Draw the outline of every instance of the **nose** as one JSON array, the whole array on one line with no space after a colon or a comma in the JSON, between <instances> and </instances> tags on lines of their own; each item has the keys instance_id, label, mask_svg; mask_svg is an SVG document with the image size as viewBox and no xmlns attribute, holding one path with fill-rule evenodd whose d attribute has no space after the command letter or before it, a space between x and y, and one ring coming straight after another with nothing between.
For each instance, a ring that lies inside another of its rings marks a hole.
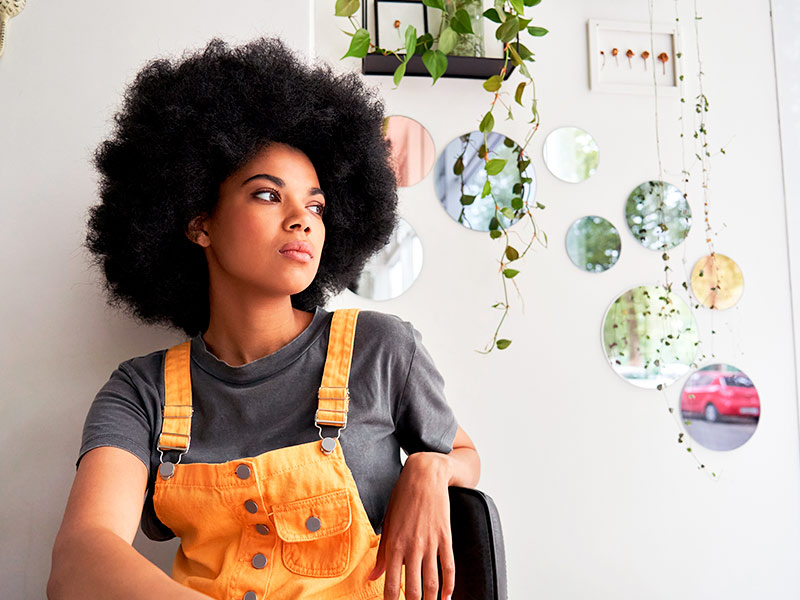
<instances>
[{"instance_id":1,"label":"nose","mask_svg":"<svg viewBox=\"0 0 800 600\"><path fill-rule=\"evenodd\" d=\"M300 230L308 233L311 231L312 217L309 213L303 202L290 202L286 203L287 209L287 214L285 220L285 225L288 230Z\"/></svg>"}]
</instances>

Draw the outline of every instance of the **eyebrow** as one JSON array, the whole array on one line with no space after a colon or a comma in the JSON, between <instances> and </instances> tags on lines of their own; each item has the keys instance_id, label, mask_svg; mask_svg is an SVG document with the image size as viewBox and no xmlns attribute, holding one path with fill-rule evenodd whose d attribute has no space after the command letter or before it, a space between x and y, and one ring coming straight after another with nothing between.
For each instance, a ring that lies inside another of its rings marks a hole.
<instances>
[{"instance_id":1,"label":"eyebrow","mask_svg":"<svg viewBox=\"0 0 800 600\"><path fill-rule=\"evenodd\" d=\"M242 184L242 186L255 179L266 179L271 181L281 188L285 187L285 182L279 177L268 174L256 174L246 179ZM310 187L308 191L309 191L309 195L322 195L325 199L325 193L318 187Z\"/></svg>"}]
</instances>

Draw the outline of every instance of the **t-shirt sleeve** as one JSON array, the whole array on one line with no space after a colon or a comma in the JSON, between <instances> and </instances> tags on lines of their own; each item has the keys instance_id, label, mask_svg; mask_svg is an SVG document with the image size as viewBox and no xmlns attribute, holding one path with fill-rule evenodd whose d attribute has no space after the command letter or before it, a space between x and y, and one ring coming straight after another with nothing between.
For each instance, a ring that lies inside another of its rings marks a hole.
<instances>
[{"instance_id":1,"label":"t-shirt sleeve","mask_svg":"<svg viewBox=\"0 0 800 600\"><path fill-rule=\"evenodd\" d=\"M408 323L412 330L415 345L404 387L399 400L396 421L396 432L400 445L407 454L423 451L433 451L447 453L452 452L452 444L458 428L458 424L453 411L447 402L444 391L444 379L435 364L430 354L421 342L421 333Z\"/></svg>"},{"instance_id":2,"label":"t-shirt sleeve","mask_svg":"<svg viewBox=\"0 0 800 600\"><path fill-rule=\"evenodd\" d=\"M142 397L134 382L134 378L123 363L113 371L110 377L97 393L89 409L84 423L81 446L76 464L76 468L87 451L102 446L111 446L127 450L139 458L149 470L151 429L149 414Z\"/></svg>"}]
</instances>

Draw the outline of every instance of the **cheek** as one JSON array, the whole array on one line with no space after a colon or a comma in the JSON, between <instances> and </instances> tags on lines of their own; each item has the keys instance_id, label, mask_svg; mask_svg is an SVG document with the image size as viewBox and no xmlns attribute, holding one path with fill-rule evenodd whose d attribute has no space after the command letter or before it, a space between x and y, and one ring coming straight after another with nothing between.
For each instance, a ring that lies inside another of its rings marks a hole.
<instances>
[{"instance_id":1,"label":"cheek","mask_svg":"<svg viewBox=\"0 0 800 600\"><path fill-rule=\"evenodd\" d=\"M263 258L269 246L269 242L274 236L271 227L271 223L260 214L254 211L240 211L226 220L220 233L223 238L224 252L240 261L249 262L248 257L255 255Z\"/></svg>"}]
</instances>

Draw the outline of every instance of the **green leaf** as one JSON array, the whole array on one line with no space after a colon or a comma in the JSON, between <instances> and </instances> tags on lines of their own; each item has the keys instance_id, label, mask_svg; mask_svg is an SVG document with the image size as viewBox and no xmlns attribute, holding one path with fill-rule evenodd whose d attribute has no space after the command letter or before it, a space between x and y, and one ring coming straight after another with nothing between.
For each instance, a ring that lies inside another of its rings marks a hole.
<instances>
[{"instance_id":1,"label":"green leaf","mask_svg":"<svg viewBox=\"0 0 800 600\"><path fill-rule=\"evenodd\" d=\"M496 39L500 40L504 42L509 42L515 38L519 31L519 22L516 16L509 18L496 29Z\"/></svg>"},{"instance_id":2,"label":"green leaf","mask_svg":"<svg viewBox=\"0 0 800 600\"><path fill-rule=\"evenodd\" d=\"M509 0L511 5L516 12L520 14L524 14L524 7L523 0Z\"/></svg>"},{"instance_id":3,"label":"green leaf","mask_svg":"<svg viewBox=\"0 0 800 600\"><path fill-rule=\"evenodd\" d=\"M395 86L398 86L405 73L406 67L406 62L401 62L396 69L393 76L393 79Z\"/></svg>"},{"instance_id":4,"label":"green leaf","mask_svg":"<svg viewBox=\"0 0 800 600\"><path fill-rule=\"evenodd\" d=\"M432 33L426 33L417 38L417 45L415 49L415 54L422 54L426 50L432 49L432 47L434 40Z\"/></svg>"},{"instance_id":5,"label":"green leaf","mask_svg":"<svg viewBox=\"0 0 800 600\"><path fill-rule=\"evenodd\" d=\"M541 3L541 0L524 0L524 4L526 7L530 7L535 6Z\"/></svg>"},{"instance_id":6,"label":"green leaf","mask_svg":"<svg viewBox=\"0 0 800 600\"><path fill-rule=\"evenodd\" d=\"M506 348L511 344L511 340L505 339L500 339L496 341L497 348L501 350Z\"/></svg>"},{"instance_id":7,"label":"green leaf","mask_svg":"<svg viewBox=\"0 0 800 600\"><path fill-rule=\"evenodd\" d=\"M503 207L500 211L504 216L510 220L513 220L515 216L513 210L509 207Z\"/></svg>"},{"instance_id":8,"label":"green leaf","mask_svg":"<svg viewBox=\"0 0 800 600\"><path fill-rule=\"evenodd\" d=\"M450 25L456 33L465 34L470 34L474 33L472 28L470 15L465 9L461 8L455 12L450 22Z\"/></svg>"},{"instance_id":9,"label":"green leaf","mask_svg":"<svg viewBox=\"0 0 800 600\"><path fill-rule=\"evenodd\" d=\"M502 22L500 18L496 9L494 8L490 8L483 13L483 16L492 21L499 24Z\"/></svg>"},{"instance_id":10,"label":"green leaf","mask_svg":"<svg viewBox=\"0 0 800 600\"><path fill-rule=\"evenodd\" d=\"M523 207L523 202L522 198L518 197L514 197L511 202L512 208L516 211L521 210Z\"/></svg>"},{"instance_id":11,"label":"green leaf","mask_svg":"<svg viewBox=\"0 0 800 600\"><path fill-rule=\"evenodd\" d=\"M518 274L520 272L517 270L508 268L503 270L503 275L507 278L512 278Z\"/></svg>"},{"instance_id":12,"label":"green leaf","mask_svg":"<svg viewBox=\"0 0 800 600\"><path fill-rule=\"evenodd\" d=\"M479 126L479 131L483 133L491 132L494 126L494 120L491 110L485 114Z\"/></svg>"},{"instance_id":13,"label":"green leaf","mask_svg":"<svg viewBox=\"0 0 800 600\"><path fill-rule=\"evenodd\" d=\"M490 175L496 175L500 173L504 168L507 161L504 159L490 159L486 164L485 168L486 172Z\"/></svg>"},{"instance_id":14,"label":"green leaf","mask_svg":"<svg viewBox=\"0 0 800 600\"><path fill-rule=\"evenodd\" d=\"M459 156L453 167L453 172L455 175L459 175L464 172L463 171L464 169L463 156Z\"/></svg>"},{"instance_id":15,"label":"green leaf","mask_svg":"<svg viewBox=\"0 0 800 600\"><path fill-rule=\"evenodd\" d=\"M445 54L439 50L429 50L423 53L422 59L427 69L432 76L434 84L442 74L446 71L447 65L447 58Z\"/></svg>"},{"instance_id":16,"label":"green leaf","mask_svg":"<svg viewBox=\"0 0 800 600\"><path fill-rule=\"evenodd\" d=\"M515 44L515 48L523 60L527 60L535 55L527 48L527 47L520 43L521 44Z\"/></svg>"},{"instance_id":17,"label":"green leaf","mask_svg":"<svg viewBox=\"0 0 800 600\"><path fill-rule=\"evenodd\" d=\"M456 32L450 27L446 27L440 36L439 39L438 49L445 54L449 54L455 46L458 40Z\"/></svg>"},{"instance_id":18,"label":"green leaf","mask_svg":"<svg viewBox=\"0 0 800 600\"><path fill-rule=\"evenodd\" d=\"M529 34L536 37L540 37L545 35L549 32L546 28L534 26L530 26L527 30L528 30Z\"/></svg>"},{"instance_id":19,"label":"green leaf","mask_svg":"<svg viewBox=\"0 0 800 600\"><path fill-rule=\"evenodd\" d=\"M502 236L502 232L498 230L494 229L489 232L490 238L495 239L496 239Z\"/></svg>"},{"instance_id":20,"label":"green leaf","mask_svg":"<svg viewBox=\"0 0 800 600\"><path fill-rule=\"evenodd\" d=\"M499 226L499 222L496 217L492 217L490 221L488 226L490 231L498 230Z\"/></svg>"},{"instance_id":21,"label":"green leaf","mask_svg":"<svg viewBox=\"0 0 800 600\"><path fill-rule=\"evenodd\" d=\"M520 30L525 29L532 20L533 19L527 19L523 18L520 16L518 16L519 22Z\"/></svg>"},{"instance_id":22,"label":"green leaf","mask_svg":"<svg viewBox=\"0 0 800 600\"><path fill-rule=\"evenodd\" d=\"M354 34L347 52L340 60L348 56L351 56L359 58L363 58L368 53L370 39L369 37L369 33L366 29L360 28Z\"/></svg>"},{"instance_id":23,"label":"green leaf","mask_svg":"<svg viewBox=\"0 0 800 600\"><path fill-rule=\"evenodd\" d=\"M515 100L518 104L523 105L522 101L521 101L523 93L525 88L526 82L523 81L518 85L515 94Z\"/></svg>"},{"instance_id":24,"label":"green leaf","mask_svg":"<svg viewBox=\"0 0 800 600\"><path fill-rule=\"evenodd\" d=\"M509 261L513 261L518 259L519 258L519 254L517 250L513 247L508 245L505 251L505 254Z\"/></svg>"},{"instance_id":25,"label":"green leaf","mask_svg":"<svg viewBox=\"0 0 800 600\"><path fill-rule=\"evenodd\" d=\"M422 0L424 5L432 8L436 8L444 11L445 9L444 0Z\"/></svg>"},{"instance_id":26,"label":"green leaf","mask_svg":"<svg viewBox=\"0 0 800 600\"><path fill-rule=\"evenodd\" d=\"M417 39L416 30L414 26L410 25L405 29L405 47L406 51L405 62L408 62L413 55L416 49L417 45Z\"/></svg>"},{"instance_id":27,"label":"green leaf","mask_svg":"<svg viewBox=\"0 0 800 600\"><path fill-rule=\"evenodd\" d=\"M502 78L498 75L493 75L488 79L483 82L483 88L490 92L495 92L501 88L502 84Z\"/></svg>"},{"instance_id":28,"label":"green leaf","mask_svg":"<svg viewBox=\"0 0 800 600\"><path fill-rule=\"evenodd\" d=\"M352 16L359 8L360 4L359 0L337 0L335 7L335 16L339 16L346 17Z\"/></svg>"},{"instance_id":29,"label":"green leaf","mask_svg":"<svg viewBox=\"0 0 800 600\"><path fill-rule=\"evenodd\" d=\"M462 205L467 206L473 204L474 201L476 197L475 195L462 195L460 201Z\"/></svg>"},{"instance_id":30,"label":"green leaf","mask_svg":"<svg viewBox=\"0 0 800 600\"><path fill-rule=\"evenodd\" d=\"M490 194L491 190L491 184L488 178L487 179L484 184L481 194L481 198L485 197ZM491 230L491 226L490 224L490 228Z\"/></svg>"},{"instance_id":31,"label":"green leaf","mask_svg":"<svg viewBox=\"0 0 800 600\"><path fill-rule=\"evenodd\" d=\"M518 66L522 72L526 77L531 78L530 74L527 69L522 59L515 48L513 44L509 44L508 47L509 52L511 55L511 61L514 65Z\"/></svg>"}]
</instances>

